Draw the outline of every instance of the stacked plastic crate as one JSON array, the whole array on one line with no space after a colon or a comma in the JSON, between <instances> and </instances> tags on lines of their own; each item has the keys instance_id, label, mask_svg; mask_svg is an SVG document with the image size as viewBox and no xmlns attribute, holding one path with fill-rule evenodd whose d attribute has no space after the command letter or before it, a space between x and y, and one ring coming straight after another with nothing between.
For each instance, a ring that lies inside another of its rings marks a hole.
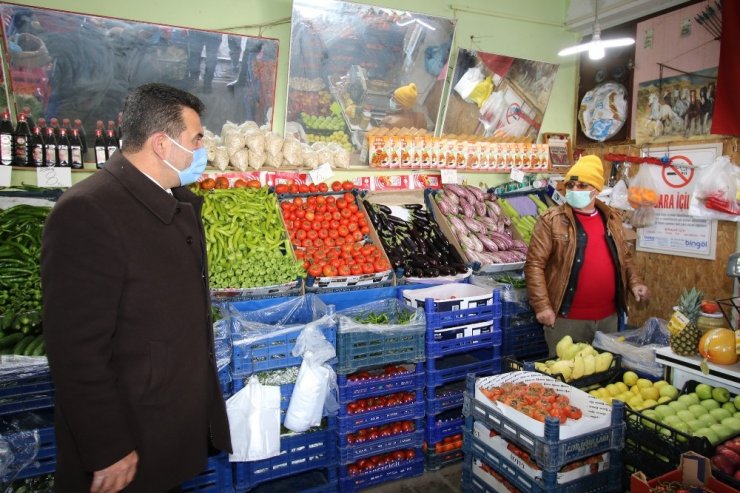
<instances>
[{"instance_id":1,"label":"stacked plastic crate","mask_svg":"<svg viewBox=\"0 0 740 493\"><path fill-rule=\"evenodd\" d=\"M502 315L501 323L502 335L502 356L510 356L516 359L535 359L546 356L548 351L544 337L542 325L537 322L535 314L530 305L526 285L526 281L521 271L474 275L470 283L478 286L501 289Z\"/></svg>"},{"instance_id":2,"label":"stacked plastic crate","mask_svg":"<svg viewBox=\"0 0 740 493\"><path fill-rule=\"evenodd\" d=\"M489 375L499 373L501 369L501 332L500 328L501 310L500 293L496 290L465 284L452 283L424 289L402 291L404 300L412 306L424 308L426 320L426 421L425 427L426 469L435 470L462 460L462 436L464 420L462 411L466 377L468 373Z\"/></svg>"},{"instance_id":3,"label":"stacked plastic crate","mask_svg":"<svg viewBox=\"0 0 740 493\"><path fill-rule=\"evenodd\" d=\"M620 451L624 445L625 427L623 420L624 405L616 400L613 406L608 406L576 388L534 372L513 372L491 377L478 378L469 375L465 395L464 412L466 417L464 437L465 462L463 468L463 491L467 493L510 491L561 493L569 492L576 493L621 491L621 478L622 472ZM568 399L563 402L576 409L565 419L543 415L534 404L523 407L517 403L517 390L526 392L539 393L542 399Z\"/></svg>"},{"instance_id":4,"label":"stacked plastic crate","mask_svg":"<svg viewBox=\"0 0 740 493\"><path fill-rule=\"evenodd\" d=\"M354 492L377 484L423 474L422 446L424 430L424 348L425 324L423 311L408 308L394 296L396 290L391 290L391 296L338 311L337 353L338 357L337 369L339 392L338 442L340 492Z\"/></svg>"},{"instance_id":5,"label":"stacked plastic crate","mask_svg":"<svg viewBox=\"0 0 740 493\"><path fill-rule=\"evenodd\" d=\"M279 456L250 462L233 462L235 492L253 491L288 491L292 493L331 492L337 490L336 417L324 418L321 425L299 434L282 427L302 361L301 356L293 356L292 351L302 330L309 324L318 329L333 346L336 342L336 327L333 315L333 306L326 306L316 295L308 295L300 297L245 301L230 304L232 339L232 353L231 370L235 394L246 386L250 377L256 375L261 384L280 386L280 415L281 431Z\"/></svg>"}]
</instances>

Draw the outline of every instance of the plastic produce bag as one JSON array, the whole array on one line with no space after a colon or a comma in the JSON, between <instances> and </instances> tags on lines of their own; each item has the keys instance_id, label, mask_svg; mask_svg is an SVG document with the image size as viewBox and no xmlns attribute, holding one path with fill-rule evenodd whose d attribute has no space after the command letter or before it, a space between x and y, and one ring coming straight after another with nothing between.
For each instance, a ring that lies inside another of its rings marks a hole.
<instances>
[{"instance_id":1,"label":"plastic produce bag","mask_svg":"<svg viewBox=\"0 0 740 493\"><path fill-rule=\"evenodd\" d=\"M480 108L482 107L484 102L486 101L493 91L493 86L492 77L488 75L483 81L479 82L471 93L466 100L466 101L474 103Z\"/></svg>"},{"instance_id":2,"label":"plastic produce bag","mask_svg":"<svg viewBox=\"0 0 740 493\"><path fill-rule=\"evenodd\" d=\"M326 362L333 359L336 355L334 347L314 325L307 325L300 334L293 350L293 356L302 356L303 359L285 416L284 426L295 432L303 432L314 426L319 426L323 415L336 415L338 408L338 389L335 372Z\"/></svg>"},{"instance_id":3,"label":"plastic produce bag","mask_svg":"<svg viewBox=\"0 0 740 493\"><path fill-rule=\"evenodd\" d=\"M241 462L261 460L280 455L280 388L276 386L267 386L260 384L257 376L252 375L246 386L226 401L226 406L229 422L233 453L229 457L230 462Z\"/></svg>"},{"instance_id":4,"label":"plastic produce bag","mask_svg":"<svg viewBox=\"0 0 740 493\"><path fill-rule=\"evenodd\" d=\"M653 317L646 320L643 326L639 329L610 333L604 333L597 331L594 338L593 345L599 349L622 355L622 366L631 370L654 377L658 379L663 377L663 365L655 361L655 350L669 345L669 334L666 321L662 319Z\"/></svg>"},{"instance_id":5,"label":"plastic produce bag","mask_svg":"<svg viewBox=\"0 0 740 493\"><path fill-rule=\"evenodd\" d=\"M654 207L658 204L659 196L657 189L648 167L653 165L642 164L636 176L630 180L628 191L628 202L635 210L630 222L632 226L636 228L652 226L655 222L655 214Z\"/></svg>"},{"instance_id":6,"label":"plastic produce bag","mask_svg":"<svg viewBox=\"0 0 740 493\"><path fill-rule=\"evenodd\" d=\"M467 99L479 83L484 80L484 75L479 65L469 69L462 76L453 89L465 100Z\"/></svg>"},{"instance_id":7,"label":"plastic produce bag","mask_svg":"<svg viewBox=\"0 0 740 493\"><path fill-rule=\"evenodd\" d=\"M16 416L4 417L0 423L0 483L2 491L6 490L20 472L35 461L40 449L40 439L37 429L52 426L52 421L44 419L34 413L27 413Z\"/></svg>"},{"instance_id":8,"label":"plastic produce bag","mask_svg":"<svg viewBox=\"0 0 740 493\"><path fill-rule=\"evenodd\" d=\"M611 199L609 203L610 207L628 211L632 211L633 209L629 202L628 197L628 189L627 185L625 181L620 179L613 188L611 195Z\"/></svg>"},{"instance_id":9,"label":"plastic produce bag","mask_svg":"<svg viewBox=\"0 0 740 493\"><path fill-rule=\"evenodd\" d=\"M423 308L412 309L396 298L386 298L368 303L348 308L337 313L338 317L338 333L363 332L380 332L388 335L421 333L426 330L426 322Z\"/></svg>"},{"instance_id":10,"label":"plastic produce bag","mask_svg":"<svg viewBox=\"0 0 740 493\"><path fill-rule=\"evenodd\" d=\"M736 165L731 162L729 156L720 156L710 165L699 170L699 178L691 198L689 209L689 215L698 217L740 222L740 202L738 202L738 193L740 174Z\"/></svg>"}]
</instances>

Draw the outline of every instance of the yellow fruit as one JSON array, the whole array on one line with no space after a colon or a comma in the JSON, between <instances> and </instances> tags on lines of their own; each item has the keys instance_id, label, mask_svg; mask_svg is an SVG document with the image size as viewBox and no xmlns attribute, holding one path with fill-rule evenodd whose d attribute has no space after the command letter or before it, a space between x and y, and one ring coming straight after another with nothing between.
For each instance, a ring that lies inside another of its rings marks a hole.
<instances>
[{"instance_id":1,"label":"yellow fruit","mask_svg":"<svg viewBox=\"0 0 740 493\"><path fill-rule=\"evenodd\" d=\"M651 399L645 399L642 404L643 408L647 408L652 407L658 404L659 403L655 400Z\"/></svg>"},{"instance_id":2,"label":"yellow fruit","mask_svg":"<svg viewBox=\"0 0 740 493\"><path fill-rule=\"evenodd\" d=\"M624 373L623 377L623 381L626 385L630 387L634 386L637 382L639 378L637 374L632 371L628 371Z\"/></svg>"},{"instance_id":3,"label":"yellow fruit","mask_svg":"<svg viewBox=\"0 0 740 493\"><path fill-rule=\"evenodd\" d=\"M671 400L676 399L678 396L679 392L677 388L669 384L662 386L659 390L659 394L663 397L667 397Z\"/></svg>"},{"instance_id":4,"label":"yellow fruit","mask_svg":"<svg viewBox=\"0 0 740 493\"><path fill-rule=\"evenodd\" d=\"M630 407L634 408L639 406L643 404L643 399L639 396L634 396L626 402Z\"/></svg>"},{"instance_id":5,"label":"yellow fruit","mask_svg":"<svg viewBox=\"0 0 740 493\"><path fill-rule=\"evenodd\" d=\"M653 385L651 381L643 378L639 378L636 383L637 387L641 389L651 387Z\"/></svg>"},{"instance_id":6,"label":"yellow fruit","mask_svg":"<svg viewBox=\"0 0 740 493\"><path fill-rule=\"evenodd\" d=\"M608 384L606 388L606 389L611 397L615 396L619 394L620 392L618 388L615 384Z\"/></svg>"},{"instance_id":7,"label":"yellow fruit","mask_svg":"<svg viewBox=\"0 0 740 493\"><path fill-rule=\"evenodd\" d=\"M643 399L651 399L656 400L660 397L660 393L658 388L652 386L647 388L642 388L640 394L641 395Z\"/></svg>"},{"instance_id":8,"label":"yellow fruit","mask_svg":"<svg viewBox=\"0 0 740 493\"><path fill-rule=\"evenodd\" d=\"M664 380L660 380L653 383L653 386L659 389L664 386L669 384L670 383Z\"/></svg>"},{"instance_id":9,"label":"yellow fruit","mask_svg":"<svg viewBox=\"0 0 740 493\"><path fill-rule=\"evenodd\" d=\"M666 396L660 396L657 402L657 403L661 404L672 400L670 397Z\"/></svg>"},{"instance_id":10,"label":"yellow fruit","mask_svg":"<svg viewBox=\"0 0 740 493\"><path fill-rule=\"evenodd\" d=\"M620 392L627 392L629 391L629 387L623 382L616 382L615 385L619 388Z\"/></svg>"}]
</instances>

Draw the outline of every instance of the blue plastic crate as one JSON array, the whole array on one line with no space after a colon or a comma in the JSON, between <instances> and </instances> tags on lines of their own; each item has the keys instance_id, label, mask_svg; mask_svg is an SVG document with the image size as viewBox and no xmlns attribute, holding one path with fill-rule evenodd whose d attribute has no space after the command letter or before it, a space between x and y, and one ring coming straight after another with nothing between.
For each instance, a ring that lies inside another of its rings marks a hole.
<instances>
[{"instance_id":1,"label":"blue plastic crate","mask_svg":"<svg viewBox=\"0 0 740 493\"><path fill-rule=\"evenodd\" d=\"M280 453L277 457L251 462L237 462L233 464L236 491L244 491L264 482L301 473L314 469L336 467L336 433L335 420L329 420L330 425L325 429L309 433L305 433L289 436L281 436Z\"/></svg>"},{"instance_id":2,"label":"blue plastic crate","mask_svg":"<svg viewBox=\"0 0 740 493\"><path fill-rule=\"evenodd\" d=\"M453 435L462 434L465 423L461 405L460 409L452 409L437 415L426 415L425 440L430 450L433 450L435 445L440 442L445 438Z\"/></svg>"},{"instance_id":3,"label":"blue plastic crate","mask_svg":"<svg viewBox=\"0 0 740 493\"><path fill-rule=\"evenodd\" d=\"M337 374L337 381L339 389L339 399L340 405L359 399L384 395L400 391L413 390L424 386L425 372L423 363L406 363L393 366L402 367L408 372L385 377L376 377L382 374L383 366L366 369L370 376L375 378L352 380L348 378L349 375Z\"/></svg>"},{"instance_id":4,"label":"blue plastic crate","mask_svg":"<svg viewBox=\"0 0 740 493\"><path fill-rule=\"evenodd\" d=\"M532 308L527 301L510 301L502 300L502 313L503 317L514 317L534 313Z\"/></svg>"},{"instance_id":5,"label":"blue plastic crate","mask_svg":"<svg viewBox=\"0 0 740 493\"><path fill-rule=\"evenodd\" d=\"M295 330L272 337L262 339L252 344L240 344L235 340L233 345L232 362L231 367L234 375L247 375L258 372L298 365L302 364L302 357L292 355L292 350L303 327L299 326ZM329 343L336 345L336 326L328 326L320 328Z\"/></svg>"},{"instance_id":6,"label":"blue plastic crate","mask_svg":"<svg viewBox=\"0 0 740 493\"><path fill-rule=\"evenodd\" d=\"M56 445L53 425L37 429L39 436L39 449L34 461L19 472L16 479L23 479L48 474L55 472L56 462ZM49 414L48 419L49 423L53 423L52 418Z\"/></svg>"},{"instance_id":7,"label":"blue plastic crate","mask_svg":"<svg viewBox=\"0 0 740 493\"><path fill-rule=\"evenodd\" d=\"M461 462L464 458L463 448L459 448L449 451L438 453L431 448L425 453L425 470L430 471L436 471L445 467Z\"/></svg>"},{"instance_id":8,"label":"blue plastic crate","mask_svg":"<svg viewBox=\"0 0 740 493\"><path fill-rule=\"evenodd\" d=\"M511 328L516 328L522 326L527 326L538 323L534 312L530 312L532 313L528 313L515 316L510 316L504 315L501 319L501 326L503 330Z\"/></svg>"},{"instance_id":9,"label":"blue plastic crate","mask_svg":"<svg viewBox=\"0 0 740 493\"><path fill-rule=\"evenodd\" d=\"M526 472L466 430L464 442L464 453L471 466L473 460L477 459L488 465L520 490L535 493L597 493L615 491L620 491L622 469L618 451L609 453L609 467L604 470L590 473L580 478L561 484L557 482L557 471L542 471L542 477L538 479L528 476Z\"/></svg>"},{"instance_id":10,"label":"blue plastic crate","mask_svg":"<svg viewBox=\"0 0 740 493\"><path fill-rule=\"evenodd\" d=\"M428 359L438 358L452 354L469 351L489 345L500 346L502 342L502 334L499 321L492 319L488 316L469 318L465 324L441 328L427 328L426 355Z\"/></svg>"},{"instance_id":11,"label":"blue plastic crate","mask_svg":"<svg viewBox=\"0 0 740 493\"><path fill-rule=\"evenodd\" d=\"M9 379L0 383L0 415L4 415L34 410L49 409L53 407L54 386L48 369L31 376L20 376L16 379Z\"/></svg>"},{"instance_id":12,"label":"blue plastic crate","mask_svg":"<svg viewBox=\"0 0 740 493\"><path fill-rule=\"evenodd\" d=\"M222 394L225 400L232 395L233 385L231 373L229 367L225 367L218 372L219 383Z\"/></svg>"},{"instance_id":13,"label":"blue plastic crate","mask_svg":"<svg viewBox=\"0 0 740 493\"><path fill-rule=\"evenodd\" d=\"M423 362L425 358L425 333L423 329L415 332L386 334L374 331L338 333L336 343L338 362L336 370L338 374L348 374L364 367L400 362Z\"/></svg>"},{"instance_id":14,"label":"blue plastic crate","mask_svg":"<svg viewBox=\"0 0 740 493\"><path fill-rule=\"evenodd\" d=\"M488 346L490 347L477 349L466 353L460 353L436 359L427 360L427 371L426 384L428 388L439 386L466 378L468 373L485 374L496 374L501 372L500 346Z\"/></svg>"},{"instance_id":15,"label":"blue plastic crate","mask_svg":"<svg viewBox=\"0 0 740 493\"><path fill-rule=\"evenodd\" d=\"M503 328L502 356L512 356L519 358L534 356L546 356L548 352L547 344L544 338L544 332L541 324L534 323L513 327Z\"/></svg>"},{"instance_id":16,"label":"blue plastic crate","mask_svg":"<svg viewBox=\"0 0 740 493\"><path fill-rule=\"evenodd\" d=\"M440 327L465 324L468 320L482 317L486 317L499 320L502 316L502 310L500 301L493 301L490 304L464 309L444 311L435 311L435 305L433 299L427 299L424 304L425 313L428 327ZM495 300L495 295L498 292L494 292L494 300Z\"/></svg>"},{"instance_id":17,"label":"blue plastic crate","mask_svg":"<svg viewBox=\"0 0 740 493\"><path fill-rule=\"evenodd\" d=\"M423 392L423 386L413 391L407 392L415 392L416 396L413 402L405 404L383 408L375 410L352 414L348 414L347 406L340 406L339 410L338 421L339 434L343 435L370 426L375 426L391 422L421 418L425 415L425 408Z\"/></svg>"},{"instance_id":18,"label":"blue plastic crate","mask_svg":"<svg viewBox=\"0 0 740 493\"><path fill-rule=\"evenodd\" d=\"M233 492L233 477L231 464L226 453L221 453L215 456L209 457L206 468L201 474L182 484L181 488L183 492L195 492L212 493Z\"/></svg>"},{"instance_id":19,"label":"blue plastic crate","mask_svg":"<svg viewBox=\"0 0 740 493\"><path fill-rule=\"evenodd\" d=\"M611 426L579 436L563 440L559 440L559 421L555 418L547 417L545 423L544 437L540 437L525 429L515 421L507 418L493 408L477 401L474 397L475 377L469 377L463 409L466 420L465 428L472 430L473 419L481 421L484 425L500 434L506 439L516 444L531 455L539 467L545 470L558 470L567 463L599 453L611 450L618 450L623 447L625 436L625 425L623 421L624 404L614 400L612 407Z\"/></svg>"},{"instance_id":20,"label":"blue plastic crate","mask_svg":"<svg viewBox=\"0 0 740 493\"><path fill-rule=\"evenodd\" d=\"M237 490L238 493L245 491L252 493L338 493L338 475L337 466L325 468L316 469L290 476L259 484L255 487L248 490Z\"/></svg>"},{"instance_id":21,"label":"blue plastic crate","mask_svg":"<svg viewBox=\"0 0 740 493\"><path fill-rule=\"evenodd\" d=\"M287 411L295 384L295 383L280 384L280 419L281 425L284 421L285 415ZM233 382L234 393L235 393L242 389L247 383L248 379L236 377Z\"/></svg>"},{"instance_id":22,"label":"blue plastic crate","mask_svg":"<svg viewBox=\"0 0 740 493\"><path fill-rule=\"evenodd\" d=\"M351 493L376 485L396 480L422 475L424 471L424 458L420 448L416 449L416 457L412 460L406 460L399 462L393 462L381 467L362 473L350 476L347 466L340 466L340 493Z\"/></svg>"},{"instance_id":23,"label":"blue plastic crate","mask_svg":"<svg viewBox=\"0 0 740 493\"><path fill-rule=\"evenodd\" d=\"M424 439L424 422L423 417L415 420L415 431L355 444L349 445L347 441L347 435L339 435L339 465L345 465L354 462L360 459L396 450L421 447Z\"/></svg>"},{"instance_id":24,"label":"blue plastic crate","mask_svg":"<svg viewBox=\"0 0 740 493\"><path fill-rule=\"evenodd\" d=\"M453 382L440 386L426 388L426 415L433 415L441 413L447 410L463 406L464 396L466 388L466 381L463 379L458 381Z\"/></svg>"}]
</instances>

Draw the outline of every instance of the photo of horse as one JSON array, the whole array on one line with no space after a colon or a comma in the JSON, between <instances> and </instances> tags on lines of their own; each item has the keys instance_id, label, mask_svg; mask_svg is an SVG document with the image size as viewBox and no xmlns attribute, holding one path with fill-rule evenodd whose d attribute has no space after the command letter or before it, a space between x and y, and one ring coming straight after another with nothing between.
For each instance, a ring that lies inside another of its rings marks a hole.
<instances>
[{"instance_id":1,"label":"photo of horse","mask_svg":"<svg viewBox=\"0 0 740 493\"><path fill-rule=\"evenodd\" d=\"M640 83L637 95L636 130L636 140L637 144L656 143L704 139L711 133L711 125L714 106L717 71L717 67L691 73Z\"/></svg>"}]
</instances>

